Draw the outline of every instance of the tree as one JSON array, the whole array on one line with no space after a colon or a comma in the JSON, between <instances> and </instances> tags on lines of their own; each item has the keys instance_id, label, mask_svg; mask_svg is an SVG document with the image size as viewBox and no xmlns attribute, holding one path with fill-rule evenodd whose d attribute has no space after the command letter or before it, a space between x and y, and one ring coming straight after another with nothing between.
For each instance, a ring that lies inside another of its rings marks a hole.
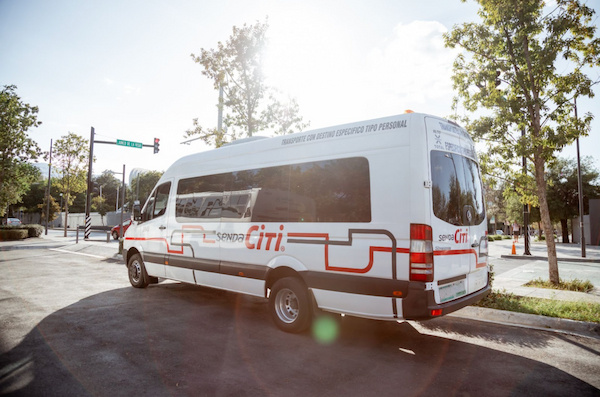
<instances>
[{"instance_id":1,"label":"tree","mask_svg":"<svg viewBox=\"0 0 600 397\"><path fill-rule=\"evenodd\" d=\"M51 195L50 198L49 214L48 219L49 219L49 223L53 221L57 218L57 213L60 212L60 206ZM47 202L47 196L44 196L42 204L37 204L37 209L40 214L41 212L41 222L44 223L46 218Z\"/></svg>"},{"instance_id":2,"label":"tree","mask_svg":"<svg viewBox=\"0 0 600 397\"><path fill-rule=\"evenodd\" d=\"M141 173L135 178L131 182L128 193L130 200L134 201L137 200L141 203L142 207L147 199L149 197L161 176L162 176L163 172L155 171L146 171L148 172Z\"/></svg>"},{"instance_id":3,"label":"tree","mask_svg":"<svg viewBox=\"0 0 600 397\"><path fill-rule=\"evenodd\" d=\"M34 159L41 155L41 151L38 146L27 134L28 129L42 124L37 119L38 108L22 102L15 92L16 86L10 85L4 87L0 92L0 216L5 216L8 206L19 202L29 189L30 184L39 178L39 171L27 162Z\"/></svg>"},{"instance_id":4,"label":"tree","mask_svg":"<svg viewBox=\"0 0 600 397\"><path fill-rule=\"evenodd\" d=\"M239 28L234 26L232 35L225 44L218 42L217 49L202 49L199 56L192 54L193 61L204 67L202 74L212 80L216 90L222 90L223 98L217 106L224 112L224 122L228 129L206 128L200 125L197 118L193 120L193 128L187 131L185 137L198 135L207 143L217 147L245 136L250 137L254 134L270 127L274 128L276 134L290 133L293 127L301 129L307 126L299 115L299 108L297 102L291 99L282 103L275 98L275 91L266 84L262 69L265 56L266 38L269 23L265 22Z\"/></svg>"},{"instance_id":5,"label":"tree","mask_svg":"<svg viewBox=\"0 0 600 397\"><path fill-rule=\"evenodd\" d=\"M60 177L53 179L63 196L65 211L65 215L64 236L67 237L67 231L69 207L72 204L76 194L85 191L87 187L87 167L89 155L89 147L88 140L76 134L69 132L67 135L62 137L54 143L53 153L55 161Z\"/></svg>"},{"instance_id":6,"label":"tree","mask_svg":"<svg viewBox=\"0 0 600 397\"><path fill-rule=\"evenodd\" d=\"M467 111L474 112L481 108L487 109L487 113L472 121L464 120L475 139L487 141L487 155L506 171L510 171L512 165L518 165L522 156L526 156L532 164L543 229L546 236L552 236L553 232L547 199L545 165L554 158L555 154L578 137L587 134L592 115L588 114L577 120L573 114L573 101L578 96L593 97L592 87L599 81L592 81L586 74L586 68L600 66L600 39L595 37L596 28L592 22L593 10L576 0L556 0L556 6L544 15L543 0L479 0L482 23L467 23L455 27L445 37L446 45L453 48L458 46L465 50L455 59L453 80L458 96L456 103L460 100ZM549 280L556 285L559 281L555 243L552 238L546 238L549 266Z\"/></svg>"},{"instance_id":7,"label":"tree","mask_svg":"<svg viewBox=\"0 0 600 397\"><path fill-rule=\"evenodd\" d=\"M299 106L295 98L288 97L286 101L279 101L271 94L271 103L267 110L267 116L266 118L269 122L269 127L273 129L275 135L284 135L303 130L308 127L309 123L305 123L299 113Z\"/></svg>"},{"instance_id":8,"label":"tree","mask_svg":"<svg viewBox=\"0 0 600 397\"><path fill-rule=\"evenodd\" d=\"M106 214L109 210L110 208L107 203L105 198L101 196L96 196L90 201L92 201L91 205L93 210L97 212L101 215L102 224L104 224L104 220L103 219Z\"/></svg>"},{"instance_id":9,"label":"tree","mask_svg":"<svg viewBox=\"0 0 600 397\"><path fill-rule=\"evenodd\" d=\"M559 158L550 165L547 171L548 188L547 192L549 209L552 221L556 222L560 221L561 225L563 243L569 243L569 233L567 220L579 216L579 203L578 186L577 163L575 159L569 159ZM600 195L600 186L594 183L598 181L599 173L593 166L593 159L590 157L584 157L581 162L581 167L582 185L584 201L584 215L589 209L589 199L599 197Z\"/></svg>"},{"instance_id":10,"label":"tree","mask_svg":"<svg viewBox=\"0 0 600 397\"><path fill-rule=\"evenodd\" d=\"M113 172L109 170L105 170L100 176L93 178L93 181L99 185L102 189L102 197L105 198L105 202L108 208L116 209L116 204L121 200L120 196L117 200L117 191L121 189L122 181L116 178Z\"/></svg>"}]
</instances>

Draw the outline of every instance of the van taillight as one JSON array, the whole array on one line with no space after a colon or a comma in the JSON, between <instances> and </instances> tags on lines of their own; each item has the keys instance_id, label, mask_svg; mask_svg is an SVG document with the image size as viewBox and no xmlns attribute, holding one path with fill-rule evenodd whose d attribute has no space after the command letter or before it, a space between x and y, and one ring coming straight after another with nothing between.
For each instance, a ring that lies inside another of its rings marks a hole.
<instances>
[{"instance_id":1,"label":"van taillight","mask_svg":"<svg viewBox=\"0 0 600 397\"><path fill-rule=\"evenodd\" d=\"M418 281L429 282L433 281L433 255L432 232L431 226L422 224L410 224L410 281Z\"/></svg>"}]
</instances>

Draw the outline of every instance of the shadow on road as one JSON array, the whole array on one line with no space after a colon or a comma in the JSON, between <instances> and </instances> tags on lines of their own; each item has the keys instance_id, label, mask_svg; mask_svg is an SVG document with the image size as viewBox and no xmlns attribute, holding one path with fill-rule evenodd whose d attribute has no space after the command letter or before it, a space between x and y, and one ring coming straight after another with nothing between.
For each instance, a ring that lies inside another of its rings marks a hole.
<instances>
[{"instance_id":1,"label":"shadow on road","mask_svg":"<svg viewBox=\"0 0 600 397\"><path fill-rule=\"evenodd\" d=\"M0 394L12 396L119 395L271 395L276 396L411 395L597 395L598 389L554 367L515 355L447 338L422 334L408 323L399 324L344 318L339 324L339 335L330 343L318 342L311 332L300 334L285 334L273 325L263 300L210 289L175 283L164 283L144 289L124 288L95 295L56 312L42 320L20 344L0 357ZM450 332L473 334L491 334L476 322L458 323ZM544 346L545 340L534 341L533 336L523 342L525 346ZM496 340L510 343L520 343L501 335ZM441 327L444 323L429 322L434 327Z\"/></svg>"}]
</instances>

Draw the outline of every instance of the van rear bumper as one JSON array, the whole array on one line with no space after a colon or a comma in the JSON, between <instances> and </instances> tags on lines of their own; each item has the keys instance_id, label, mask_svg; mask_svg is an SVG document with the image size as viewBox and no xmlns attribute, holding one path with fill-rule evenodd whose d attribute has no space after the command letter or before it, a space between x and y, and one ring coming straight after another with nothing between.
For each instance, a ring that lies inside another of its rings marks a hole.
<instances>
[{"instance_id":1,"label":"van rear bumper","mask_svg":"<svg viewBox=\"0 0 600 397\"><path fill-rule=\"evenodd\" d=\"M434 291L430 290L425 290L425 284L419 282L415 283L411 282L409 285L409 292L406 297L402 300L402 317L407 320L424 320L433 318L448 314L462 308L473 304L482 299L490 293L491 287L489 283L482 289L464 297L441 304L436 303L434 297ZM434 316L431 314L433 310L441 310L441 314Z\"/></svg>"}]
</instances>

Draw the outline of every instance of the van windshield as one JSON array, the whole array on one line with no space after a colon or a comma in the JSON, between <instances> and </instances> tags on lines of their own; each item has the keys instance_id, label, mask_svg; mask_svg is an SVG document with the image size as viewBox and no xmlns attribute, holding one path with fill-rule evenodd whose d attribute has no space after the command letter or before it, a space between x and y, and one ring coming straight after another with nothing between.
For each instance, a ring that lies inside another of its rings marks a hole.
<instances>
[{"instance_id":1,"label":"van windshield","mask_svg":"<svg viewBox=\"0 0 600 397\"><path fill-rule=\"evenodd\" d=\"M454 153L433 150L431 154L431 161L433 208L435 216L442 220L457 226L477 225L484 221L485 215L482 184L477 163L470 159Z\"/></svg>"}]
</instances>

